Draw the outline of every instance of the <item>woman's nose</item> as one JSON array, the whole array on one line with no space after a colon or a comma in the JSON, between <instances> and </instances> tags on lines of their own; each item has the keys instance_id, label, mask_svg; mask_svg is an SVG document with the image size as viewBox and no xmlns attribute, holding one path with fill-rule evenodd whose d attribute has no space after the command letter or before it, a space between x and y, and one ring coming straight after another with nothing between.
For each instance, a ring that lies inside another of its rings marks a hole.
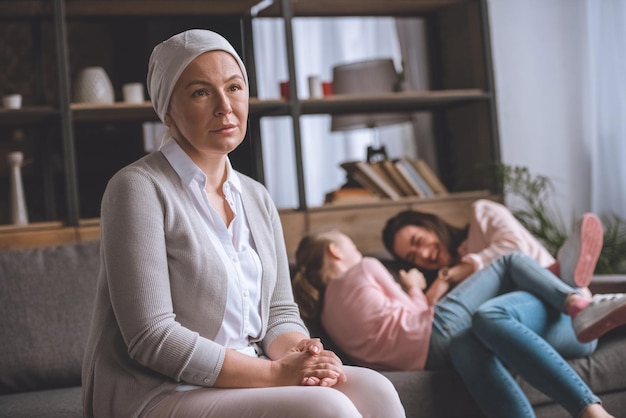
<instances>
[{"instance_id":1,"label":"woman's nose","mask_svg":"<svg viewBox=\"0 0 626 418\"><path fill-rule=\"evenodd\" d=\"M424 246L418 250L418 253L421 258L426 261L430 261L431 249L431 248Z\"/></svg>"},{"instance_id":2,"label":"woman's nose","mask_svg":"<svg viewBox=\"0 0 626 418\"><path fill-rule=\"evenodd\" d=\"M230 113L232 111L232 107L230 101L228 97L225 93L220 93L222 94L217 95L216 101L215 114L217 115Z\"/></svg>"}]
</instances>

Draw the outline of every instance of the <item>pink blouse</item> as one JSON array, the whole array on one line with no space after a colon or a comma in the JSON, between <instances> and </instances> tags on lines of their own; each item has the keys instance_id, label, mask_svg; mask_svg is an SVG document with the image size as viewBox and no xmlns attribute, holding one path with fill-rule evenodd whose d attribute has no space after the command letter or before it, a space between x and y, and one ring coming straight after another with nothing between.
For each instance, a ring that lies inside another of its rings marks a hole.
<instances>
[{"instance_id":1,"label":"pink blouse","mask_svg":"<svg viewBox=\"0 0 626 418\"><path fill-rule=\"evenodd\" d=\"M363 261L346 272L342 277L330 280L326 290L323 310L321 319L323 327L334 342L360 365L380 370L423 370L427 357L433 318L433 308L429 306L423 293L419 290L413 290L407 295L380 261L366 256Z\"/></svg>"},{"instance_id":2,"label":"pink blouse","mask_svg":"<svg viewBox=\"0 0 626 418\"><path fill-rule=\"evenodd\" d=\"M473 263L475 267L474 271L480 270L498 258L515 251L519 251L534 259L543 267L548 267L556 261L552 256L534 236L528 231L521 224L505 206L490 200L481 199L472 204L472 215L469 222L468 238L459 246L459 253L462 257L462 261Z\"/></svg>"}]
</instances>

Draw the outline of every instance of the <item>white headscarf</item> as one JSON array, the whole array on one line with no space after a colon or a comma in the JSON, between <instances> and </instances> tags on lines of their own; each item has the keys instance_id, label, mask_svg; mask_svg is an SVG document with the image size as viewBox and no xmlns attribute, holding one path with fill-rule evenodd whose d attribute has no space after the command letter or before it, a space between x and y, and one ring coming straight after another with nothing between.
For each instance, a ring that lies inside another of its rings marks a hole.
<instances>
[{"instance_id":1,"label":"white headscarf","mask_svg":"<svg viewBox=\"0 0 626 418\"><path fill-rule=\"evenodd\" d=\"M243 74L246 86L248 86L247 72L241 59L231 44L223 36L208 30L194 29L177 34L159 44L153 49L149 62L147 80L147 88L153 107L160 118L164 123L173 89L180 75L190 62L203 53L216 50L228 52L235 58Z\"/></svg>"}]
</instances>

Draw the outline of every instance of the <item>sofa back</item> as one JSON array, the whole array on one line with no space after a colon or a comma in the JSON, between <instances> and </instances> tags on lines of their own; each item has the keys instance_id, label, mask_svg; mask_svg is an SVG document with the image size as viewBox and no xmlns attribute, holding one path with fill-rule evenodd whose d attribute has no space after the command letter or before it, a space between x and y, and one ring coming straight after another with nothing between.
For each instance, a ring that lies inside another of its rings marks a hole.
<instances>
[{"instance_id":1,"label":"sofa back","mask_svg":"<svg viewBox=\"0 0 626 418\"><path fill-rule=\"evenodd\" d=\"M99 265L99 241L93 241L52 247L0 251L0 394L76 386L80 386L82 357L89 329Z\"/></svg>"}]
</instances>

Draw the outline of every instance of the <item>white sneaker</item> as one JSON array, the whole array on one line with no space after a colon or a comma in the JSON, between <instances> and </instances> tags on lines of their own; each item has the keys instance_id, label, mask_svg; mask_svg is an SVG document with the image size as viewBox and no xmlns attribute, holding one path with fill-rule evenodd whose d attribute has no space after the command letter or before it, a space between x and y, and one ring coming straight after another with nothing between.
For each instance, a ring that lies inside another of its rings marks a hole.
<instances>
[{"instance_id":1,"label":"white sneaker","mask_svg":"<svg viewBox=\"0 0 626 418\"><path fill-rule=\"evenodd\" d=\"M581 219L579 225L567 239L560 248L557 255L560 271L560 276L562 280L573 287L579 287L583 288L588 286L592 278L603 244L603 227L599 218L594 213L586 213Z\"/></svg>"},{"instance_id":2,"label":"white sneaker","mask_svg":"<svg viewBox=\"0 0 626 418\"><path fill-rule=\"evenodd\" d=\"M598 338L614 328L626 323L626 294L621 293L617 294L598 294L594 295L589 305L577 315L572 320L575 332L579 341L584 342L589 342Z\"/></svg>"}]
</instances>

